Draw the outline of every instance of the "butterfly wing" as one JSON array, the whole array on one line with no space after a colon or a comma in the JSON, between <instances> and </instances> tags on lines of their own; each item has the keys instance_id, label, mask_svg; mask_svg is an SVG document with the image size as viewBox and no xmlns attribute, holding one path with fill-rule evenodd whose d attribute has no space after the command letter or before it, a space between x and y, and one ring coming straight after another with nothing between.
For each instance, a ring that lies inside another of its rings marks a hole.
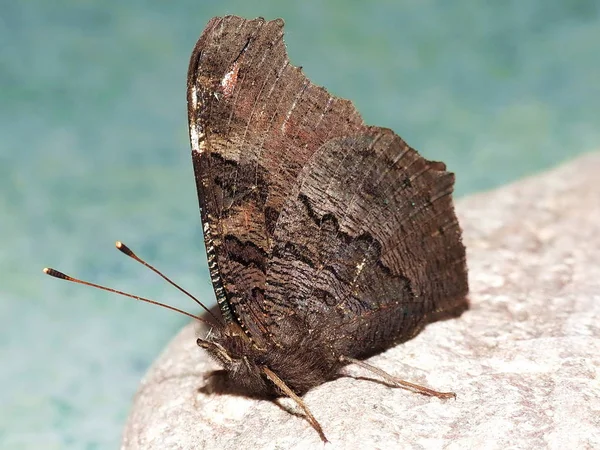
<instances>
[{"instance_id":1,"label":"butterfly wing","mask_svg":"<svg viewBox=\"0 0 600 450\"><path fill-rule=\"evenodd\" d=\"M458 314L467 307L466 295L468 290L465 251L451 197L455 175L446 171L442 163L427 161L390 130L372 127L368 132L330 140L314 154L299 177L296 188L284 206L275 229L272 256L267 269L267 289L265 297L275 338L285 342L286 336L277 336L278 325L290 321L294 315L305 323L305 328L321 333L339 355L361 357L412 337L428 322L441 316Z\"/></svg>"},{"instance_id":2,"label":"butterfly wing","mask_svg":"<svg viewBox=\"0 0 600 450\"><path fill-rule=\"evenodd\" d=\"M266 314L264 298L267 265L271 256L274 230L285 200L290 195L299 173L317 149L329 140L365 129L362 120L350 102L333 97L325 90L310 83L301 70L289 64L283 39L283 21L246 20L230 16L211 20L195 46L189 66L187 91L189 124L192 155L210 271L218 302L225 318L239 322L255 340L260 342L266 332Z\"/></svg>"}]
</instances>

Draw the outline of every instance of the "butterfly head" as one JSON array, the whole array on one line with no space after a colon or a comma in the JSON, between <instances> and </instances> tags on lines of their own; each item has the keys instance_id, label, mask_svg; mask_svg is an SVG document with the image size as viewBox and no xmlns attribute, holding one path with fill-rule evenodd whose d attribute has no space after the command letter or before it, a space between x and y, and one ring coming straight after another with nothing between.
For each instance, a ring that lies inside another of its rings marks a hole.
<instances>
[{"instance_id":1,"label":"butterfly head","mask_svg":"<svg viewBox=\"0 0 600 450\"><path fill-rule=\"evenodd\" d=\"M246 334L239 325L232 323L222 328L214 330L204 339L197 339L197 345L204 349L216 360L220 363L227 375L228 380L234 385L243 388L245 392L252 394L266 395L273 395L273 385L265 379L263 369L268 363L268 354L266 350L258 347Z\"/></svg>"}]
</instances>

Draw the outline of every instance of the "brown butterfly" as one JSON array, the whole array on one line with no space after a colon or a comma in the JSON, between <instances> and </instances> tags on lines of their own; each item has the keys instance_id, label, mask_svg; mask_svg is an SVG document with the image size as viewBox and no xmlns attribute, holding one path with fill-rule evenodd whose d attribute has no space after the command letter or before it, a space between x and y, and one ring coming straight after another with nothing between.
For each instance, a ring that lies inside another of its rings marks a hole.
<instances>
[{"instance_id":1,"label":"brown butterfly","mask_svg":"<svg viewBox=\"0 0 600 450\"><path fill-rule=\"evenodd\" d=\"M391 130L365 125L351 102L332 96L324 88L313 85L288 59L283 38L283 21L248 20L230 16L211 19L192 52L188 73L187 96L191 148L210 274L222 317L213 317L211 333L197 343L221 364L227 381L248 393L265 397L288 396L295 400L325 442L326 438L320 425L300 397L306 391L338 376L342 367L354 362L400 387L445 399L453 395L402 381L360 360L415 336L428 322L460 315L468 306L468 287L465 251L452 201L454 178L443 163L426 160ZM120 242L117 246L125 253L156 271ZM52 269L44 269L51 275L80 282ZM201 320L206 320L167 306Z\"/></svg>"}]
</instances>

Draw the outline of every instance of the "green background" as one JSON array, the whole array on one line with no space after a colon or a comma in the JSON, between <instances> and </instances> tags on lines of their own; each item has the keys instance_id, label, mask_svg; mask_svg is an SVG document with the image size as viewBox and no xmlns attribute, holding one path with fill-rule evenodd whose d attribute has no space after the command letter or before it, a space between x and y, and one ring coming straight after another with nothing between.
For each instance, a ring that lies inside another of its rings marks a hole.
<instances>
[{"instance_id":1,"label":"green background","mask_svg":"<svg viewBox=\"0 0 600 450\"><path fill-rule=\"evenodd\" d=\"M429 159L443 159L457 175L457 195L488 189L557 164L600 146L600 2L592 0L474 2L463 0L257 2L245 1L0 1L0 449L40 448L49 449L116 448L132 397L139 380L160 350L187 320L173 313L46 277L40 271L47 264L71 274L198 311L195 305L147 270L113 250L114 241L120 239L208 303L214 302L203 247L186 129L185 82L188 58L199 35L210 17L223 14L286 19L286 42L292 63L302 66L312 81L325 86L333 93L353 100L367 122L392 128Z\"/></svg>"}]
</instances>

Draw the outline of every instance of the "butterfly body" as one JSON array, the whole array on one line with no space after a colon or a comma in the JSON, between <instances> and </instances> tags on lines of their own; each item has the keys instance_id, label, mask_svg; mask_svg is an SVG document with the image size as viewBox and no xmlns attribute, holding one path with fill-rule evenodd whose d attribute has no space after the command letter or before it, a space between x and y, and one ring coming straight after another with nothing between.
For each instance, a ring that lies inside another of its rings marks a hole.
<instances>
[{"instance_id":1,"label":"butterfly body","mask_svg":"<svg viewBox=\"0 0 600 450\"><path fill-rule=\"evenodd\" d=\"M228 385L233 386L248 394L270 397L281 395L281 391L270 381L265 376L263 368L267 367L277 374L295 392L300 396L312 388L332 379L343 365L333 350L323 348L319 341L296 330L292 331L293 338L284 346L269 344L264 348L258 348L237 325L230 324L204 340L199 340L199 345L204 348L220 362L223 367L222 374L226 377Z\"/></svg>"}]
</instances>

